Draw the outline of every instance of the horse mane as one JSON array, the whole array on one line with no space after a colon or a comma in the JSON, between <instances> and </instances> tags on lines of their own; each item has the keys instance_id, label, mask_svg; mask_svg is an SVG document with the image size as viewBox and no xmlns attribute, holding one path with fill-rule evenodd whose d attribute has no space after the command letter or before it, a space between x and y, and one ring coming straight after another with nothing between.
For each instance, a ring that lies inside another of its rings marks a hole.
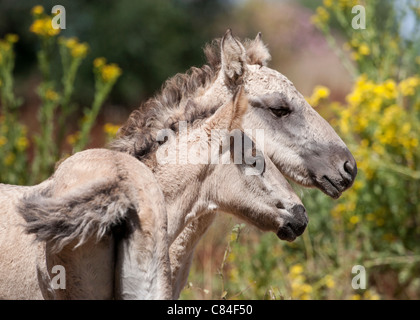
<instances>
[{"instance_id":1,"label":"horse mane","mask_svg":"<svg viewBox=\"0 0 420 320\"><path fill-rule=\"evenodd\" d=\"M110 149L130 154L140 160L144 161L154 154L160 144L156 139L156 135L159 130L168 129L178 132L178 121L185 121L190 124L198 120L204 119L210 117L221 105L207 106L202 106L197 104L192 101L196 94L214 82L221 67L221 37L205 45L204 52L207 63L200 68L192 67L184 74L179 73L166 81L162 87L160 93L144 102L138 109L133 111L126 122L120 128L115 139L108 146ZM249 49L248 63L255 64L262 63L253 57L253 41L248 39L242 44Z\"/></svg>"}]
</instances>

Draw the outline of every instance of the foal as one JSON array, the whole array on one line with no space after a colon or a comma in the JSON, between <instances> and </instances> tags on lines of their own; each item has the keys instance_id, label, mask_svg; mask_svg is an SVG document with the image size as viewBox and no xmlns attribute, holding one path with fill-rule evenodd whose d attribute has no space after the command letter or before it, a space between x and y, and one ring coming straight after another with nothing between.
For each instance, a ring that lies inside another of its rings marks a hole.
<instances>
[{"instance_id":1,"label":"foal","mask_svg":"<svg viewBox=\"0 0 420 320\"><path fill-rule=\"evenodd\" d=\"M47 254L47 265L51 266L58 262L64 262L70 265L69 273L73 273L74 265L82 261L79 257L83 257L83 266L102 266L106 273L106 281L101 282L107 295L96 295L93 289L97 282L94 274L78 279L71 278L77 285L77 290L62 290L49 287L47 291L52 293L49 298L108 298L112 294L115 299L137 299L170 298L172 293L172 284L169 277L167 256L170 245L187 224L200 217L202 212L216 210L233 214L266 231L273 231L282 239L292 240L303 232L307 224L307 216L301 202L285 179L270 161L259 155L265 170L258 170L255 164L210 164L210 158L200 164L180 164L175 161L169 164L159 164L158 153L148 159L155 164L149 164L162 191L163 197L156 192L155 199L145 199L137 196L137 205L130 204L130 185L144 191L150 187L141 180L143 172L139 161L121 153L103 150L90 150L76 154L62 163L55 175L64 174L69 178L84 158L109 159L120 159L121 172L131 177L129 184L125 184L124 174L120 173L120 179L114 183L108 183L104 190L96 187L94 192L86 194L86 190L97 181L91 176L85 186L79 187L71 194L63 194L58 198L39 195L25 197L20 206L20 211L27 222L27 231L36 235L39 240L47 242L47 248L55 249L59 253ZM220 107L214 115L194 126L187 140L188 149L200 150L217 143L217 150L222 149L222 162L231 157L230 149L225 146L230 143L230 130L239 129L248 104L242 89L237 92L232 101ZM180 130L177 136L171 137L161 146L169 150L175 148L180 155L180 141L185 138ZM150 210L151 201L165 207L168 219L167 233L151 234L166 229L165 221L162 217L162 210ZM96 253L94 233L102 251ZM47 267L45 278L49 279L54 276ZM75 274L80 277L85 273L79 268ZM111 266L115 266L115 275L110 274ZM243 159L247 150L241 150ZM107 245L115 249L106 251ZM145 201L149 206L143 206L141 201ZM201 162L188 158L193 163ZM79 247L72 250L77 242ZM207 139L197 139L198 135ZM96 180L100 180L100 176L96 175Z\"/></svg>"},{"instance_id":2,"label":"foal","mask_svg":"<svg viewBox=\"0 0 420 320\"><path fill-rule=\"evenodd\" d=\"M238 86L244 86L249 98L248 111L243 120L243 127L247 129L259 129L264 131L263 149L266 156L271 159L281 173L295 182L307 187L316 187L331 197L337 198L352 185L357 173L356 161L344 143L329 124L312 108L290 80L279 72L267 66L270 54L259 33L255 39L242 41L232 35L231 30L227 30L222 39L215 39L205 47L204 52L208 62L200 68L192 67L184 74L178 74L166 81L159 93L141 105L139 109L133 111L126 123L121 127L117 138L111 146L115 150L128 153L141 161L145 161L157 144L155 132L167 126L176 128L176 124L181 120L189 119L191 113L213 114L219 107L232 99L233 94ZM180 291L187 280L188 270L197 241L210 225L216 215L211 209L189 224L171 246L170 251L172 274L173 281L179 284L173 296L178 297ZM195 102L199 108L187 108L190 100Z\"/></svg>"}]
</instances>

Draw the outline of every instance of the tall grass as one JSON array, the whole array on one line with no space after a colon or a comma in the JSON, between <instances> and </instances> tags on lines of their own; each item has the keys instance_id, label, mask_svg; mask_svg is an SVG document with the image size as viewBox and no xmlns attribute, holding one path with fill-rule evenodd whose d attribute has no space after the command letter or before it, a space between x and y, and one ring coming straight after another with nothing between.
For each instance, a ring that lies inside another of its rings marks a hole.
<instances>
[{"instance_id":1,"label":"tall grass","mask_svg":"<svg viewBox=\"0 0 420 320\"><path fill-rule=\"evenodd\" d=\"M18 35L10 34L0 41L0 93L1 97L0 130L0 182L14 184L33 184L41 181L50 176L57 161L64 156L62 146L66 142L71 145L73 152L81 151L89 142L90 133L101 107L113 86L121 74L121 70L116 64L107 64L105 58L98 58L94 60L93 70L95 77L93 105L84 109L82 118L79 122L79 130L71 134L66 131L67 123L77 108L76 104L72 101L78 70L89 52L89 44L80 42L77 38L67 38L59 35L61 30L52 28L52 16L45 14L43 6L35 6L32 10L33 21L29 31L38 39L39 47L37 54L39 70L42 79L36 90L41 102L38 111L37 118L41 132L29 138L27 130L19 120L19 108L22 103L22 99L15 96L13 72L15 59L14 45L18 40ZM53 76L51 60L55 56L59 56L61 63L61 80ZM34 150L34 158L30 164L26 151L31 145Z\"/></svg>"}]
</instances>

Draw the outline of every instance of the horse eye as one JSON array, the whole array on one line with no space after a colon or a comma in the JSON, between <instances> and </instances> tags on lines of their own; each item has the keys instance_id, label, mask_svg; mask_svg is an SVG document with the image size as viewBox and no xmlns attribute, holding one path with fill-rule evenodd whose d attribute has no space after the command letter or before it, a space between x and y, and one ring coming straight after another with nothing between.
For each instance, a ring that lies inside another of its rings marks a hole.
<instances>
[{"instance_id":1,"label":"horse eye","mask_svg":"<svg viewBox=\"0 0 420 320\"><path fill-rule=\"evenodd\" d=\"M291 111L288 107L282 106L278 108L270 108L270 111L277 117L283 117L288 115L292 112Z\"/></svg>"}]
</instances>

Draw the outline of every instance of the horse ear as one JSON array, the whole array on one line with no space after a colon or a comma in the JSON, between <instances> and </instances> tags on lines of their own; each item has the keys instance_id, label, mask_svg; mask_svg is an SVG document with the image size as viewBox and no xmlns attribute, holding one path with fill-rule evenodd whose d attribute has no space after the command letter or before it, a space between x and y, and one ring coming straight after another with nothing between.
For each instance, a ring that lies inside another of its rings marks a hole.
<instances>
[{"instance_id":1,"label":"horse ear","mask_svg":"<svg viewBox=\"0 0 420 320\"><path fill-rule=\"evenodd\" d=\"M211 130L218 129L226 129L230 131L236 129L241 129L242 120L247 110L248 106L248 100L246 95L242 86L240 86L236 91L231 101L220 107L215 113L215 114L205 121L204 128L209 135L211 132Z\"/></svg>"},{"instance_id":2,"label":"horse ear","mask_svg":"<svg viewBox=\"0 0 420 320\"><path fill-rule=\"evenodd\" d=\"M243 80L243 77L246 71L246 51L244 47L238 40L234 38L232 34L231 29L228 29L222 39L221 44L221 56L222 70L224 73L227 80L231 83L235 85L241 84Z\"/></svg>"},{"instance_id":3,"label":"horse ear","mask_svg":"<svg viewBox=\"0 0 420 320\"><path fill-rule=\"evenodd\" d=\"M250 64L257 64L262 66L266 66L268 61L271 60L271 56L266 46L263 42L262 40L262 36L261 32L259 32L254 40L248 41L245 44L246 51L247 57L247 63Z\"/></svg>"}]
</instances>

